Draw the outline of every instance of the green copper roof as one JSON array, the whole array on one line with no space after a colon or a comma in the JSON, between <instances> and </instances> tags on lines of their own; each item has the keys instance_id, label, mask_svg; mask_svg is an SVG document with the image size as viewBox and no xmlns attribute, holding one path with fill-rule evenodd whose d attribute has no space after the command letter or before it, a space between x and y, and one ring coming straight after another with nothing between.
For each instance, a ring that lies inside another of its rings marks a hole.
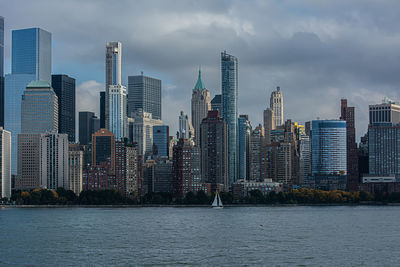
<instances>
[{"instance_id":1,"label":"green copper roof","mask_svg":"<svg viewBox=\"0 0 400 267\"><path fill-rule=\"evenodd\" d=\"M201 69L199 69L199 73L197 82L193 90L196 91L197 89L201 91L201 90L206 89L203 82L201 78Z\"/></svg>"},{"instance_id":2,"label":"green copper roof","mask_svg":"<svg viewBox=\"0 0 400 267\"><path fill-rule=\"evenodd\" d=\"M35 80L37 81L31 81L27 86L27 87L32 88L51 88L50 84L46 81L41 81Z\"/></svg>"}]
</instances>

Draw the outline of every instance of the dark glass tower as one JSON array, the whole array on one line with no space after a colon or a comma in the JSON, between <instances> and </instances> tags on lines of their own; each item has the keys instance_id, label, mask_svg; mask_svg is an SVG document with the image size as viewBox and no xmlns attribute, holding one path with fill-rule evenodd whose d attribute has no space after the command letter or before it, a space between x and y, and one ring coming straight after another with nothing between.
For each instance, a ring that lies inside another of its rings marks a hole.
<instances>
[{"instance_id":1,"label":"dark glass tower","mask_svg":"<svg viewBox=\"0 0 400 267\"><path fill-rule=\"evenodd\" d=\"M96 122L97 118L96 118L94 113L92 112L79 112L79 141L81 145L87 145L91 143L91 138L92 134L96 132Z\"/></svg>"},{"instance_id":2,"label":"dark glass tower","mask_svg":"<svg viewBox=\"0 0 400 267\"><path fill-rule=\"evenodd\" d=\"M70 77L66 75L61 74L59 75L52 75L52 87L54 91L58 97L59 115L58 124L59 122L59 133L63 133L68 134L68 138L69 142L75 142L75 111L76 107L75 100L75 79Z\"/></svg>"},{"instance_id":3,"label":"dark glass tower","mask_svg":"<svg viewBox=\"0 0 400 267\"><path fill-rule=\"evenodd\" d=\"M145 112L151 113L153 119L161 119L161 80L142 75L135 76L128 76L128 117L139 109L141 109Z\"/></svg>"},{"instance_id":4,"label":"dark glass tower","mask_svg":"<svg viewBox=\"0 0 400 267\"><path fill-rule=\"evenodd\" d=\"M100 94L100 128L105 128L105 105L106 93L105 91L101 91Z\"/></svg>"},{"instance_id":5,"label":"dark glass tower","mask_svg":"<svg viewBox=\"0 0 400 267\"><path fill-rule=\"evenodd\" d=\"M228 126L228 162L229 184L232 185L232 183L236 181L237 177L237 157L238 159L237 150L237 133L238 111L237 103L238 101L238 62L237 58L233 56L228 54L225 51L221 53L221 67L222 89L222 117L226 122Z\"/></svg>"}]
</instances>

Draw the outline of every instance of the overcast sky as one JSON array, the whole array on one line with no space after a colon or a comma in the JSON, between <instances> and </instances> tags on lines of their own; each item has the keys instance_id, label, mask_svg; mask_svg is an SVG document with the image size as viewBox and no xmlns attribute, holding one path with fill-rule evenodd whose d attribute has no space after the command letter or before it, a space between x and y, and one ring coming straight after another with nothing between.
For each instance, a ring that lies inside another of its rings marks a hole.
<instances>
[{"instance_id":1,"label":"overcast sky","mask_svg":"<svg viewBox=\"0 0 400 267\"><path fill-rule=\"evenodd\" d=\"M367 130L368 104L380 103L385 96L397 101L400 84L400 1L395 0L325 1L318 0L276 1L120 1L114 1L0 0L0 15L5 17L5 73L10 72L11 30L32 27L40 27L52 33L53 49L53 73L62 73L74 77L77 82L77 111L85 110L99 112L99 91L104 90L105 72L105 46L107 41L122 41L123 83L127 86L127 75L143 74L162 79L163 111L163 121L171 127L170 133L176 133L179 111L183 110L190 115L191 92L197 79L199 65L201 65L203 80L212 97L221 92L220 53L225 50L239 59L239 114L248 114L254 127L261 123L263 111L269 104L269 95L279 85L284 95L284 118L303 123L318 117L322 119L337 119L340 115L340 98L347 98L350 106L356 106L357 141Z\"/></svg>"}]
</instances>

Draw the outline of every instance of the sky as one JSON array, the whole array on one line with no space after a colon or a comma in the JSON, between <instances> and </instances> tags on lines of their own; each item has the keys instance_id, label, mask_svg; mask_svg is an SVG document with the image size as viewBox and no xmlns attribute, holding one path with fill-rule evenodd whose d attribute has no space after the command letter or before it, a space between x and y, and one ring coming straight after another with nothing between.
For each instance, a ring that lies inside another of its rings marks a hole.
<instances>
[{"instance_id":1,"label":"sky","mask_svg":"<svg viewBox=\"0 0 400 267\"><path fill-rule=\"evenodd\" d=\"M11 71L11 30L38 26L52 33L52 68L54 74L66 74L77 79L77 111L93 111L99 114L99 92L104 90L105 74L105 46L108 41L122 41L122 64L123 84L127 86L127 76L143 73L162 80L162 121L171 127L170 132L176 133L180 109L190 115L191 93L197 79L199 66L201 66L203 81L213 97L221 92L220 53L225 50L239 59L239 114L248 114L253 128L262 122L263 110L269 107L269 99L271 92L280 85L284 100L284 118L302 123L315 119L338 119L340 115L340 98L347 98L349 106L355 106L357 140L366 133L368 121L368 105L380 103L385 96L395 101L399 100L400 71L400 0L346 0L324 1L316 0L234 1L218 0L186 1L152 0L140 1L24 0L0 0L0 16L5 16L5 74Z\"/></svg>"}]
</instances>

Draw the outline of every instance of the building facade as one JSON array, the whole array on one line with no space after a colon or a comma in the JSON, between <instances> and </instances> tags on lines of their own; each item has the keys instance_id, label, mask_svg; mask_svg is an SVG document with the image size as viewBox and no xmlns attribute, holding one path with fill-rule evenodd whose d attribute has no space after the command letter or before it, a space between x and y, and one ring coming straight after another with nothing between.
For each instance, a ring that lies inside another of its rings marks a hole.
<instances>
[{"instance_id":1,"label":"building facade","mask_svg":"<svg viewBox=\"0 0 400 267\"><path fill-rule=\"evenodd\" d=\"M0 164L1 162L0 171L0 199L5 198L11 199L11 133L5 130L0 126Z\"/></svg>"},{"instance_id":2,"label":"building facade","mask_svg":"<svg viewBox=\"0 0 400 267\"><path fill-rule=\"evenodd\" d=\"M154 126L153 127L153 149L152 147L153 156L162 157L169 157L169 126L165 125L156 125Z\"/></svg>"},{"instance_id":3,"label":"building facade","mask_svg":"<svg viewBox=\"0 0 400 267\"><path fill-rule=\"evenodd\" d=\"M209 111L207 118L202 121L201 128L201 177L205 183L211 184L211 192L226 190L229 188L228 169L228 129L226 122L220 118L218 110Z\"/></svg>"},{"instance_id":4,"label":"building facade","mask_svg":"<svg viewBox=\"0 0 400 267\"><path fill-rule=\"evenodd\" d=\"M216 94L212 100L211 101L211 109L214 110L218 110L220 113L221 115L222 111L222 95L220 94Z\"/></svg>"},{"instance_id":5,"label":"building facade","mask_svg":"<svg viewBox=\"0 0 400 267\"><path fill-rule=\"evenodd\" d=\"M128 76L128 116L131 117L133 112L134 113L140 109L148 113L152 114L152 118L160 120L162 119L161 112L162 114L161 103L161 80L143 75L143 74L136 76Z\"/></svg>"},{"instance_id":6,"label":"building facade","mask_svg":"<svg viewBox=\"0 0 400 267\"><path fill-rule=\"evenodd\" d=\"M81 111L83 112L79 112L79 143L82 145L87 145L91 144L91 142L92 134L96 132L100 129L97 122L97 118L93 112Z\"/></svg>"},{"instance_id":7,"label":"building facade","mask_svg":"<svg viewBox=\"0 0 400 267\"><path fill-rule=\"evenodd\" d=\"M237 137L238 99L238 62L237 58L233 56L228 54L225 51L221 53L221 69L222 91L222 118L226 121L228 128L228 167L229 183L230 185L236 180L237 176Z\"/></svg>"},{"instance_id":8,"label":"building facade","mask_svg":"<svg viewBox=\"0 0 400 267\"><path fill-rule=\"evenodd\" d=\"M105 125L105 105L106 93L105 91L101 91L100 94L100 128L106 128Z\"/></svg>"},{"instance_id":9,"label":"building facade","mask_svg":"<svg viewBox=\"0 0 400 267\"><path fill-rule=\"evenodd\" d=\"M40 142L41 134L36 134L22 133L18 135L18 164L17 177L15 183L16 189L34 189L40 187Z\"/></svg>"},{"instance_id":10,"label":"building facade","mask_svg":"<svg viewBox=\"0 0 400 267\"><path fill-rule=\"evenodd\" d=\"M312 123L312 174L315 175L322 175L320 174L329 175L334 174L347 175L347 157L346 134L346 121L338 120L314 120Z\"/></svg>"},{"instance_id":11,"label":"building facade","mask_svg":"<svg viewBox=\"0 0 400 267\"><path fill-rule=\"evenodd\" d=\"M250 142L250 173L249 180L254 181L263 181L265 174L265 167L264 163L265 157L264 158L265 143L264 128L261 124L251 131Z\"/></svg>"},{"instance_id":12,"label":"building facade","mask_svg":"<svg viewBox=\"0 0 400 267\"><path fill-rule=\"evenodd\" d=\"M248 119L248 115L240 115L238 119L238 178L241 179L247 180L250 174L250 143L251 127L250 122Z\"/></svg>"},{"instance_id":13,"label":"building facade","mask_svg":"<svg viewBox=\"0 0 400 267\"><path fill-rule=\"evenodd\" d=\"M201 70L199 70L199 74L198 79L192 93L191 107L192 113L191 112L192 125L194 128L194 139L195 145L200 146L200 126L203 119L207 117L208 111L211 110L210 93L205 87L201 77Z\"/></svg>"},{"instance_id":14,"label":"building facade","mask_svg":"<svg viewBox=\"0 0 400 267\"><path fill-rule=\"evenodd\" d=\"M108 120L109 124L109 129L115 136L116 140L121 140L128 136L127 131L127 104L126 87L121 85L110 85L108 89L109 89L109 108L110 106L109 112L109 116Z\"/></svg>"},{"instance_id":15,"label":"building facade","mask_svg":"<svg viewBox=\"0 0 400 267\"><path fill-rule=\"evenodd\" d=\"M69 174L68 182L68 186L69 190L73 191L76 195L79 195L83 189L83 171L85 166L84 165L84 149L82 145L78 144L74 144L70 143L69 145L68 158L68 176Z\"/></svg>"},{"instance_id":16,"label":"building facade","mask_svg":"<svg viewBox=\"0 0 400 267\"><path fill-rule=\"evenodd\" d=\"M274 120L274 126L276 127L280 126L284 124L284 113L283 100L283 96L281 92L280 87L277 87L276 91L274 91L271 93L270 100L270 108L273 112Z\"/></svg>"},{"instance_id":17,"label":"building facade","mask_svg":"<svg viewBox=\"0 0 400 267\"><path fill-rule=\"evenodd\" d=\"M188 116L183 111L180 112L179 121L179 125L178 138L181 139L193 139L194 137L194 129L190 121Z\"/></svg>"},{"instance_id":18,"label":"building facade","mask_svg":"<svg viewBox=\"0 0 400 267\"><path fill-rule=\"evenodd\" d=\"M129 196L137 196L140 194L142 185L142 158L139 152L138 146L131 144L126 146L126 162L127 160L126 167L126 194L129 198Z\"/></svg>"},{"instance_id":19,"label":"building facade","mask_svg":"<svg viewBox=\"0 0 400 267\"><path fill-rule=\"evenodd\" d=\"M0 16L0 126L4 128L4 96L5 98L4 91L4 17Z\"/></svg>"},{"instance_id":20,"label":"building facade","mask_svg":"<svg viewBox=\"0 0 400 267\"><path fill-rule=\"evenodd\" d=\"M52 189L56 190L57 188L61 187L67 190L69 189L69 176L68 153L69 149L68 144L68 134L61 134L54 132L50 133L41 134L40 141L40 187L43 188Z\"/></svg>"},{"instance_id":21,"label":"building facade","mask_svg":"<svg viewBox=\"0 0 400 267\"><path fill-rule=\"evenodd\" d=\"M265 133L264 133L266 145L271 143L271 131L275 129L275 120L274 113L273 109L266 109L267 110L264 110L263 115L264 129Z\"/></svg>"},{"instance_id":22,"label":"building facade","mask_svg":"<svg viewBox=\"0 0 400 267\"><path fill-rule=\"evenodd\" d=\"M75 93L75 79L63 74L58 75L52 75L52 87L58 98L58 107L59 113L58 120L58 124L59 133L63 133L68 134L68 138L69 142L75 142L75 112L76 108Z\"/></svg>"}]
</instances>

